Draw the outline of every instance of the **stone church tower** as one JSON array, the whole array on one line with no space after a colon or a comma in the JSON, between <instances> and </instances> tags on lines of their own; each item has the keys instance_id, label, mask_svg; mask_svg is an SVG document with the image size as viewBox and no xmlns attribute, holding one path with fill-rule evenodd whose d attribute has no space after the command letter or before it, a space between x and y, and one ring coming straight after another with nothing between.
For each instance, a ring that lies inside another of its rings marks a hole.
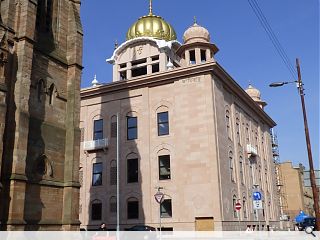
<instances>
[{"instance_id":1,"label":"stone church tower","mask_svg":"<svg viewBox=\"0 0 320 240\"><path fill-rule=\"evenodd\" d=\"M0 129L0 213L1 229L6 230L77 230L79 226L78 214L79 190L79 183L78 178L80 133L79 126L80 82L82 66L82 28L80 20L80 0L0 0L0 7Z\"/></svg>"}]
</instances>

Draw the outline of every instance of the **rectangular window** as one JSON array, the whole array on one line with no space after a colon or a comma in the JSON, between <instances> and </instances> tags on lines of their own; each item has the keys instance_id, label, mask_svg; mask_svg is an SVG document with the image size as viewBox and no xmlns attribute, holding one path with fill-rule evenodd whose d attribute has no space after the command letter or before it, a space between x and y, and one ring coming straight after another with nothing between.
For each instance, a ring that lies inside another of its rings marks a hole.
<instances>
[{"instance_id":1,"label":"rectangular window","mask_svg":"<svg viewBox=\"0 0 320 240\"><path fill-rule=\"evenodd\" d=\"M201 52L201 60L202 64L204 62L206 62L206 50L202 50L202 48L200 52Z\"/></svg>"},{"instance_id":2,"label":"rectangular window","mask_svg":"<svg viewBox=\"0 0 320 240\"><path fill-rule=\"evenodd\" d=\"M140 59L138 60L132 61L132 66L135 66L141 64L146 63L147 59L146 61L146 58L142 59Z\"/></svg>"},{"instance_id":3,"label":"rectangular window","mask_svg":"<svg viewBox=\"0 0 320 240\"><path fill-rule=\"evenodd\" d=\"M138 219L139 217L139 202L137 201L128 201L127 210L127 215L128 219Z\"/></svg>"},{"instance_id":4,"label":"rectangular window","mask_svg":"<svg viewBox=\"0 0 320 240\"><path fill-rule=\"evenodd\" d=\"M159 63L157 64L153 64L152 67L152 73L160 72L159 71Z\"/></svg>"},{"instance_id":5,"label":"rectangular window","mask_svg":"<svg viewBox=\"0 0 320 240\"><path fill-rule=\"evenodd\" d=\"M102 203L92 203L91 215L91 219L94 220L101 220L102 216Z\"/></svg>"},{"instance_id":6,"label":"rectangular window","mask_svg":"<svg viewBox=\"0 0 320 240\"><path fill-rule=\"evenodd\" d=\"M127 72L125 71L121 71L120 74L120 80L126 80L127 78Z\"/></svg>"},{"instance_id":7,"label":"rectangular window","mask_svg":"<svg viewBox=\"0 0 320 240\"><path fill-rule=\"evenodd\" d=\"M189 51L190 60L190 64L195 64L196 63L195 50L190 50L192 51Z\"/></svg>"},{"instance_id":8,"label":"rectangular window","mask_svg":"<svg viewBox=\"0 0 320 240\"><path fill-rule=\"evenodd\" d=\"M138 135L137 137L137 117L127 117L127 140L130 140L137 139Z\"/></svg>"},{"instance_id":9,"label":"rectangular window","mask_svg":"<svg viewBox=\"0 0 320 240\"><path fill-rule=\"evenodd\" d=\"M172 204L171 199L165 199L161 204L160 210L161 218L171 218L172 216Z\"/></svg>"},{"instance_id":10,"label":"rectangular window","mask_svg":"<svg viewBox=\"0 0 320 240\"><path fill-rule=\"evenodd\" d=\"M127 162L127 182L130 183L138 182L138 159L128 159Z\"/></svg>"},{"instance_id":11,"label":"rectangular window","mask_svg":"<svg viewBox=\"0 0 320 240\"><path fill-rule=\"evenodd\" d=\"M170 155L162 155L164 156L159 156L159 180L166 180L171 179L170 161Z\"/></svg>"},{"instance_id":12,"label":"rectangular window","mask_svg":"<svg viewBox=\"0 0 320 240\"><path fill-rule=\"evenodd\" d=\"M157 114L158 128L158 136L168 135L169 133L169 121L168 112L162 112Z\"/></svg>"},{"instance_id":13,"label":"rectangular window","mask_svg":"<svg viewBox=\"0 0 320 240\"><path fill-rule=\"evenodd\" d=\"M132 69L132 77L136 77L144 75L148 74L147 73L147 66L142 66L144 67L137 67Z\"/></svg>"},{"instance_id":14,"label":"rectangular window","mask_svg":"<svg viewBox=\"0 0 320 240\"><path fill-rule=\"evenodd\" d=\"M158 55L151 57L152 61L156 61L159 60L159 55Z\"/></svg>"},{"instance_id":15,"label":"rectangular window","mask_svg":"<svg viewBox=\"0 0 320 240\"><path fill-rule=\"evenodd\" d=\"M98 119L100 120L94 120L94 127L93 140L96 140L103 139L103 119Z\"/></svg>"},{"instance_id":16,"label":"rectangular window","mask_svg":"<svg viewBox=\"0 0 320 240\"><path fill-rule=\"evenodd\" d=\"M119 65L121 69L124 68L128 67L127 66L127 65L128 64L124 63Z\"/></svg>"},{"instance_id":17,"label":"rectangular window","mask_svg":"<svg viewBox=\"0 0 320 240\"><path fill-rule=\"evenodd\" d=\"M98 186L102 185L102 163L94 163L93 166L92 184L94 186Z\"/></svg>"}]
</instances>

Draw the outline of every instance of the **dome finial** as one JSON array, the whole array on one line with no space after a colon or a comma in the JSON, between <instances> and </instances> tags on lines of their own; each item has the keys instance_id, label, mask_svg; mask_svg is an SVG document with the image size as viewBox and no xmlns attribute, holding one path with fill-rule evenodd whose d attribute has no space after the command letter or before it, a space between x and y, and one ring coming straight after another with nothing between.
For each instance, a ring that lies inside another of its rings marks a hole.
<instances>
[{"instance_id":1,"label":"dome finial","mask_svg":"<svg viewBox=\"0 0 320 240\"><path fill-rule=\"evenodd\" d=\"M153 15L152 10L152 0L149 0L149 15Z\"/></svg>"},{"instance_id":2,"label":"dome finial","mask_svg":"<svg viewBox=\"0 0 320 240\"><path fill-rule=\"evenodd\" d=\"M99 83L97 79L97 75L95 73L94 78L94 80L92 82L92 86L95 87L99 85Z\"/></svg>"},{"instance_id":3,"label":"dome finial","mask_svg":"<svg viewBox=\"0 0 320 240\"><path fill-rule=\"evenodd\" d=\"M119 48L118 47L118 43L117 39L115 39L114 48L115 49Z\"/></svg>"},{"instance_id":4,"label":"dome finial","mask_svg":"<svg viewBox=\"0 0 320 240\"><path fill-rule=\"evenodd\" d=\"M194 25L197 25L197 20L195 15L194 18Z\"/></svg>"}]
</instances>

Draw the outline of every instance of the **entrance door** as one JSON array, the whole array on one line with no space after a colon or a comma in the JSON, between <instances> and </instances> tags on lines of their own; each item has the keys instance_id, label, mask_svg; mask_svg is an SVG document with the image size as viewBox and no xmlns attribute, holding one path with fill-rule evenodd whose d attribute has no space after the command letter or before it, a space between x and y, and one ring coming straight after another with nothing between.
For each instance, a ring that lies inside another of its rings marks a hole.
<instances>
[{"instance_id":1,"label":"entrance door","mask_svg":"<svg viewBox=\"0 0 320 240\"><path fill-rule=\"evenodd\" d=\"M196 217L195 220L195 230L198 231L213 231L214 229L214 218L212 217Z\"/></svg>"}]
</instances>

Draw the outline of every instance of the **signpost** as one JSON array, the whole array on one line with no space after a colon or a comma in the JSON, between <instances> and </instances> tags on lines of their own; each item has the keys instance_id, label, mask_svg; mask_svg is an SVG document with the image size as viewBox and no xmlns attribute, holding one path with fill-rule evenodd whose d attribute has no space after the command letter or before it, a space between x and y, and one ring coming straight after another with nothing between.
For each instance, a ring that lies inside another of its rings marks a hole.
<instances>
[{"instance_id":1,"label":"signpost","mask_svg":"<svg viewBox=\"0 0 320 240\"><path fill-rule=\"evenodd\" d=\"M255 193L254 191L252 195L253 201L253 208L256 212L256 216L258 223L258 227L260 231L259 211L257 210L263 209L262 196L261 192L257 191L255 191Z\"/></svg>"},{"instance_id":2,"label":"signpost","mask_svg":"<svg viewBox=\"0 0 320 240\"><path fill-rule=\"evenodd\" d=\"M238 221L238 225L239 231L241 231L240 222L240 217L241 203L240 204L239 202L235 204L235 210L237 211Z\"/></svg>"},{"instance_id":3,"label":"signpost","mask_svg":"<svg viewBox=\"0 0 320 240\"><path fill-rule=\"evenodd\" d=\"M159 205L159 224L160 230L159 228L160 232L160 240L161 238L161 226L162 228L161 223L161 203L163 202L164 196L164 192L163 194L160 190L164 188L161 187L156 188L158 189L157 193L154 196L156 201Z\"/></svg>"}]
</instances>

